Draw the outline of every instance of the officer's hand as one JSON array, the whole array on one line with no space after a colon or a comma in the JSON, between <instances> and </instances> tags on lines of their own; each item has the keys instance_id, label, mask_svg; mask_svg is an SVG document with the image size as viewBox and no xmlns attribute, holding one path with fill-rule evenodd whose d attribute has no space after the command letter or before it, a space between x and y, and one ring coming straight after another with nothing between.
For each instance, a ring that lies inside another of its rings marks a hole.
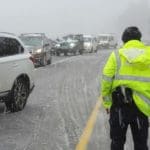
<instances>
[{"instance_id":1,"label":"officer's hand","mask_svg":"<svg viewBox=\"0 0 150 150\"><path fill-rule=\"evenodd\" d=\"M107 114L111 113L110 112L110 109L106 109Z\"/></svg>"}]
</instances>

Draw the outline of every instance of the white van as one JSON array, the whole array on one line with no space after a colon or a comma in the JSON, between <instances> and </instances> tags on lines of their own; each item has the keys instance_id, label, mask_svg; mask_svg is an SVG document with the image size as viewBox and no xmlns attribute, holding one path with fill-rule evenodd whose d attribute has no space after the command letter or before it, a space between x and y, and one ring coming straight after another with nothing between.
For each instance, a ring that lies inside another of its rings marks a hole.
<instances>
[{"instance_id":1,"label":"white van","mask_svg":"<svg viewBox=\"0 0 150 150\"><path fill-rule=\"evenodd\" d=\"M84 52L92 52L90 53L94 52L97 52L97 44L96 40L93 36L89 35L85 35L83 36L84 42Z\"/></svg>"},{"instance_id":2,"label":"white van","mask_svg":"<svg viewBox=\"0 0 150 150\"><path fill-rule=\"evenodd\" d=\"M101 34L97 36L98 48L116 48L117 46L117 42L114 36L115 35L109 34Z\"/></svg>"}]
</instances>

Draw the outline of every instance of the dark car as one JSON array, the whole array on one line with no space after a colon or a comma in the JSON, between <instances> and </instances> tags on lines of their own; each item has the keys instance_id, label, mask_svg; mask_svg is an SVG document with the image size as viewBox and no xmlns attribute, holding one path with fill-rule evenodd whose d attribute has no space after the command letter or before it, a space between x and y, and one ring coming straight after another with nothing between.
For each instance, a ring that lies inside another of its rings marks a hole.
<instances>
[{"instance_id":1,"label":"dark car","mask_svg":"<svg viewBox=\"0 0 150 150\"><path fill-rule=\"evenodd\" d=\"M44 33L25 33L20 35L20 39L21 39L25 46L29 51L32 55L35 61L35 66L44 66L51 63L52 59L51 53L51 49L50 45L49 40Z\"/></svg>"},{"instance_id":2,"label":"dark car","mask_svg":"<svg viewBox=\"0 0 150 150\"><path fill-rule=\"evenodd\" d=\"M62 52L65 56L69 54L73 54L76 55L77 53L82 54L83 52L83 48L84 50L83 45L83 35L81 34L78 34L74 35L68 35L64 37L63 38L63 39L56 44L55 47L56 54L59 56Z\"/></svg>"}]
</instances>

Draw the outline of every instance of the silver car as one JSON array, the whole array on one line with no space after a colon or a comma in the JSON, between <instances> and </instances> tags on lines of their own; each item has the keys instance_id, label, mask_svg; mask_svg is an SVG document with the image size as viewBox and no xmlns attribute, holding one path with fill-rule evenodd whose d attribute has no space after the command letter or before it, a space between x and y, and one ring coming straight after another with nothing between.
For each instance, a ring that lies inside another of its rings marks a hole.
<instances>
[{"instance_id":1,"label":"silver car","mask_svg":"<svg viewBox=\"0 0 150 150\"><path fill-rule=\"evenodd\" d=\"M44 66L48 64L51 64L52 58L51 53L51 49L48 39L44 33L24 33L26 34L22 34L21 33L20 38L24 44L26 48L27 49L28 49L30 53L31 53L33 57L35 62L35 66Z\"/></svg>"}]
</instances>

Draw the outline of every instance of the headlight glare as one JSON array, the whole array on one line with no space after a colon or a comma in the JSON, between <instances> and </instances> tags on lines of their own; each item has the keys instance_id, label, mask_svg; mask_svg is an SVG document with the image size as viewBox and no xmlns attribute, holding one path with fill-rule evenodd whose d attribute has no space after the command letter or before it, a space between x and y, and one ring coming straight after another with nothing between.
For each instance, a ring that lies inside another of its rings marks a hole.
<instances>
[{"instance_id":1,"label":"headlight glare","mask_svg":"<svg viewBox=\"0 0 150 150\"><path fill-rule=\"evenodd\" d=\"M41 53L42 51L42 49L38 49L37 48L36 53Z\"/></svg>"},{"instance_id":2,"label":"headlight glare","mask_svg":"<svg viewBox=\"0 0 150 150\"><path fill-rule=\"evenodd\" d=\"M72 48L76 45L73 43L71 43L70 46Z\"/></svg>"}]
</instances>

